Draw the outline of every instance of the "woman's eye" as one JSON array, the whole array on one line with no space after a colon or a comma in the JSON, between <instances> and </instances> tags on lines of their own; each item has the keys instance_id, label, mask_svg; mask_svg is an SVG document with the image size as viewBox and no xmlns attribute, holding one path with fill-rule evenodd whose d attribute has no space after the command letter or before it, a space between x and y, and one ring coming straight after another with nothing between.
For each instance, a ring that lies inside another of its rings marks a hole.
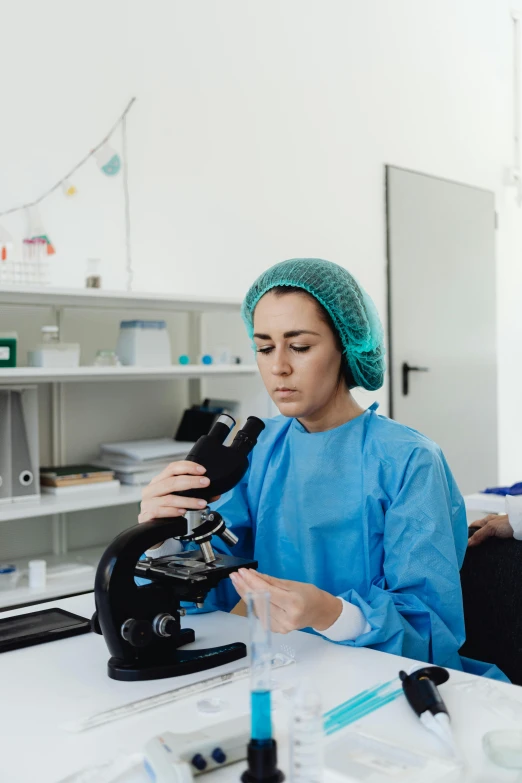
<instances>
[{"instance_id":1,"label":"woman's eye","mask_svg":"<svg viewBox=\"0 0 522 783\"><path fill-rule=\"evenodd\" d=\"M271 352L274 349L270 346L265 346L267 347L258 347L257 349L257 353L267 354Z\"/></svg>"},{"instance_id":2,"label":"woman's eye","mask_svg":"<svg viewBox=\"0 0 522 783\"><path fill-rule=\"evenodd\" d=\"M292 350L296 351L294 352L302 353L307 352L310 348L310 346L292 346Z\"/></svg>"}]
</instances>

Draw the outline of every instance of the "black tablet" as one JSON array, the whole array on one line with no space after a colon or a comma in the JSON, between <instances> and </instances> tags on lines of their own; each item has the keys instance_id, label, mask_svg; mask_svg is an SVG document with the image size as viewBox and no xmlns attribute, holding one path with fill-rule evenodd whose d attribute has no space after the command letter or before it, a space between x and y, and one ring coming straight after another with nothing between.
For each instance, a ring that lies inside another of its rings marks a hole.
<instances>
[{"instance_id":1,"label":"black tablet","mask_svg":"<svg viewBox=\"0 0 522 783\"><path fill-rule=\"evenodd\" d=\"M53 608L0 619L0 652L7 651L60 639L85 633L91 631L90 620L60 609Z\"/></svg>"}]
</instances>

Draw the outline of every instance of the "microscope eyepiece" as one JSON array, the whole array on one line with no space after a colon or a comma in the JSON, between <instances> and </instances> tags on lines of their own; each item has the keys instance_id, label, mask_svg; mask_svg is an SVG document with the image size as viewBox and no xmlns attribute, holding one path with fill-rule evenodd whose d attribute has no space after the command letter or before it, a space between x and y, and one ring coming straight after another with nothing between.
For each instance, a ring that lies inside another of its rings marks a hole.
<instances>
[{"instance_id":1,"label":"microscope eyepiece","mask_svg":"<svg viewBox=\"0 0 522 783\"><path fill-rule=\"evenodd\" d=\"M221 414L215 422L209 432L207 437L212 438L223 444L236 423L232 416L226 414Z\"/></svg>"},{"instance_id":2,"label":"microscope eyepiece","mask_svg":"<svg viewBox=\"0 0 522 783\"><path fill-rule=\"evenodd\" d=\"M264 430L265 426L264 422L256 417L251 416L247 420L245 424L237 434L230 447L236 450L240 450L246 457L257 443L257 439L261 432Z\"/></svg>"}]
</instances>

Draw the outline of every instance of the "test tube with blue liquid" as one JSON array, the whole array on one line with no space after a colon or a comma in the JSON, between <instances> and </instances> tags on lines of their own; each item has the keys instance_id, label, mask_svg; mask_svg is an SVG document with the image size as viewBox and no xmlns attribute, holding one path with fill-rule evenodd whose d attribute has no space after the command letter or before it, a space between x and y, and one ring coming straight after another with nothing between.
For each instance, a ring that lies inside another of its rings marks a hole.
<instances>
[{"instance_id":1,"label":"test tube with blue liquid","mask_svg":"<svg viewBox=\"0 0 522 783\"><path fill-rule=\"evenodd\" d=\"M246 598L250 635L251 701L251 738L247 752L248 768L243 774L241 780L245 783L278 783L284 779L284 775L277 768L277 747L272 735L271 704L271 671L272 655L270 621L270 596L268 592L248 593Z\"/></svg>"}]
</instances>

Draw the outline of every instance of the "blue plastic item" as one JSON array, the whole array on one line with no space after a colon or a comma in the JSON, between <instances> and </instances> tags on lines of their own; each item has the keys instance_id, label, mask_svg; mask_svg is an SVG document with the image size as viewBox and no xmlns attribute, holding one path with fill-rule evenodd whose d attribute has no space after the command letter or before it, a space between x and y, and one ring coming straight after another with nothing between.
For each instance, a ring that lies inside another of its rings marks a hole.
<instances>
[{"instance_id":1,"label":"blue plastic item","mask_svg":"<svg viewBox=\"0 0 522 783\"><path fill-rule=\"evenodd\" d=\"M515 496L522 495L522 482L518 482L509 487L504 487L488 488L483 491L484 494L494 494L502 496L508 496L506 495Z\"/></svg>"}]
</instances>

